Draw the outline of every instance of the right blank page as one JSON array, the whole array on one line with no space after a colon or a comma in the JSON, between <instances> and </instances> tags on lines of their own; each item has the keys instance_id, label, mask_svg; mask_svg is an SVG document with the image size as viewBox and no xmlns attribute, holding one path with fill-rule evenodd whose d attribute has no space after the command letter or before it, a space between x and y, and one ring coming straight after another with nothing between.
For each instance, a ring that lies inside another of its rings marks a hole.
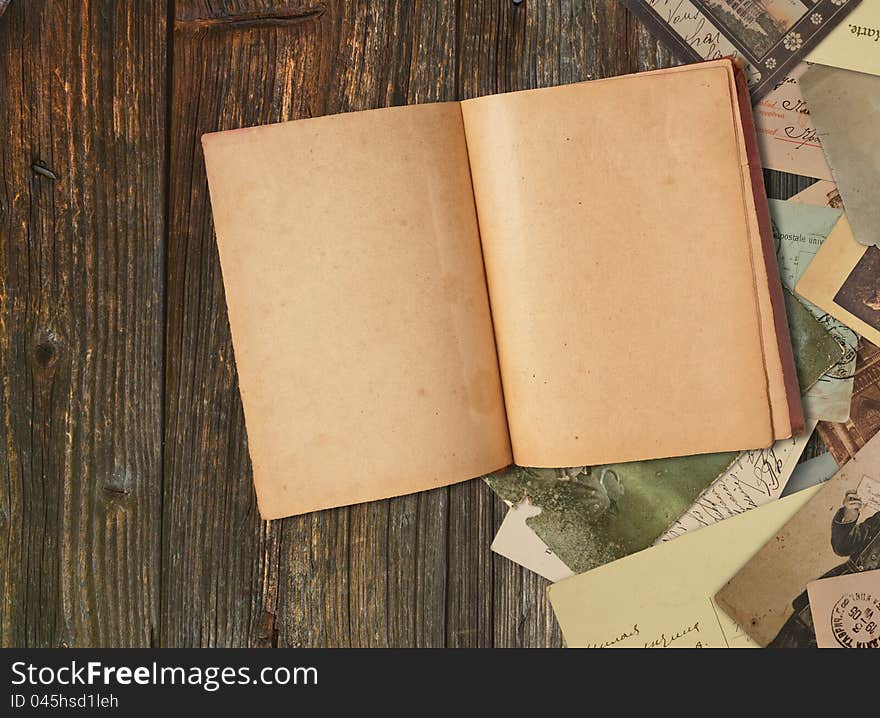
<instances>
[{"instance_id":1,"label":"right blank page","mask_svg":"<svg viewBox=\"0 0 880 718\"><path fill-rule=\"evenodd\" d=\"M791 429L756 214L730 62L719 62L588 83L480 98L462 103L509 426L516 464L532 466L573 466L766 447Z\"/></svg>"}]
</instances>

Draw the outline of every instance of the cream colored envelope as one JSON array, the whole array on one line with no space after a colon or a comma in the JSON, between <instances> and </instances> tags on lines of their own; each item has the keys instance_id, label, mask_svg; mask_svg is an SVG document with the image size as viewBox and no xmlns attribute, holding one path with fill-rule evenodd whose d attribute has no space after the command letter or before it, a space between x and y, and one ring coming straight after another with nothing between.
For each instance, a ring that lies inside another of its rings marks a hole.
<instances>
[{"instance_id":1,"label":"cream colored envelope","mask_svg":"<svg viewBox=\"0 0 880 718\"><path fill-rule=\"evenodd\" d=\"M874 344L880 344L880 274L876 271L880 261L880 250L876 247L866 247L855 240L847 217L843 216L817 253L795 288L796 293L819 307Z\"/></svg>"},{"instance_id":2,"label":"cream colored envelope","mask_svg":"<svg viewBox=\"0 0 880 718\"><path fill-rule=\"evenodd\" d=\"M814 581L807 585L811 613L818 647L823 648L880 648L880 569L860 573L843 575Z\"/></svg>"},{"instance_id":3,"label":"cream colored envelope","mask_svg":"<svg viewBox=\"0 0 880 718\"><path fill-rule=\"evenodd\" d=\"M712 598L716 591L818 491L818 486L788 497L553 585L549 589L549 596L568 647L758 647L715 604Z\"/></svg>"},{"instance_id":4,"label":"cream colored envelope","mask_svg":"<svg viewBox=\"0 0 880 718\"><path fill-rule=\"evenodd\" d=\"M864 0L806 57L808 61L862 72L880 75L880 0Z\"/></svg>"}]
</instances>

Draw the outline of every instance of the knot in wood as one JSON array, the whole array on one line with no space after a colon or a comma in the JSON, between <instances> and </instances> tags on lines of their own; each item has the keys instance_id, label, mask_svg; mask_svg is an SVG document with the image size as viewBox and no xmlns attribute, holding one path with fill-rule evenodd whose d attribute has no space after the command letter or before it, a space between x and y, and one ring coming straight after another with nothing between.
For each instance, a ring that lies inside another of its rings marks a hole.
<instances>
[{"instance_id":1,"label":"knot in wood","mask_svg":"<svg viewBox=\"0 0 880 718\"><path fill-rule=\"evenodd\" d=\"M38 332L34 350L34 360L39 367L45 369L51 368L56 362L63 348L63 343L61 339L55 332L50 329L44 329Z\"/></svg>"}]
</instances>

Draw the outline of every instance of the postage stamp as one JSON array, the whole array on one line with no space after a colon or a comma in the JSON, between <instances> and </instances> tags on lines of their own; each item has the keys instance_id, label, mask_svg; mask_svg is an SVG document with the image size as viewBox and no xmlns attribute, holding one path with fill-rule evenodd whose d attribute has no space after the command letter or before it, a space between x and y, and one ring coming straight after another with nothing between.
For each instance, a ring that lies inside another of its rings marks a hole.
<instances>
[{"instance_id":1,"label":"postage stamp","mask_svg":"<svg viewBox=\"0 0 880 718\"><path fill-rule=\"evenodd\" d=\"M815 580L807 585L810 609L818 647L843 648L880 648L880 570L870 570Z\"/></svg>"},{"instance_id":2,"label":"postage stamp","mask_svg":"<svg viewBox=\"0 0 880 718\"><path fill-rule=\"evenodd\" d=\"M867 592L852 592L846 594L837 601L832 609L831 620L831 625L833 636L840 646L846 648L880 648L880 600Z\"/></svg>"}]
</instances>

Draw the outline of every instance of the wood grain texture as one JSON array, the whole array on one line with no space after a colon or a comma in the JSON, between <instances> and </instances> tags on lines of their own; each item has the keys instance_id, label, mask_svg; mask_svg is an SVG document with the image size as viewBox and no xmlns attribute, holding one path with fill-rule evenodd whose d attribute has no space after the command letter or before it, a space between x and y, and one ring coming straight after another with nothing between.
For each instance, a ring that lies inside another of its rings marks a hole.
<instances>
[{"instance_id":1,"label":"wood grain texture","mask_svg":"<svg viewBox=\"0 0 880 718\"><path fill-rule=\"evenodd\" d=\"M545 595L547 582L488 550L507 508L482 482L475 481L409 496L271 522L258 518L199 137L210 131L375 107L455 99L603 77L673 64L673 57L615 0L272 0L14 2L0 22L0 159L0 230L3 241L0 322L3 406L0 460L0 641L5 645L320 646L559 646L563 642ZM785 199L811 181L767 172L769 195Z\"/></svg>"},{"instance_id":2,"label":"wood grain texture","mask_svg":"<svg viewBox=\"0 0 880 718\"><path fill-rule=\"evenodd\" d=\"M263 66L251 39L266 40L264 31L228 32L219 29L196 34L175 32L172 43L169 218L167 285L168 289L165 402L165 436L161 644L185 646L272 646L276 633L274 618L277 595L278 550L282 524L261 522L256 507L216 246L213 236L200 136L207 131L262 122L278 103L284 105L283 93L268 92L274 78L286 73L275 74L276 65Z\"/></svg>"},{"instance_id":3,"label":"wood grain texture","mask_svg":"<svg viewBox=\"0 0 880 718\"><path fill-rule=\"evenodd\" d=\"M13 3L0 20L0 333L3 414L0 423L0 644L7 646L149 646L158 617L162 388L165 89L165 2L59 1Z\"/></svg>"}]
</instances>

